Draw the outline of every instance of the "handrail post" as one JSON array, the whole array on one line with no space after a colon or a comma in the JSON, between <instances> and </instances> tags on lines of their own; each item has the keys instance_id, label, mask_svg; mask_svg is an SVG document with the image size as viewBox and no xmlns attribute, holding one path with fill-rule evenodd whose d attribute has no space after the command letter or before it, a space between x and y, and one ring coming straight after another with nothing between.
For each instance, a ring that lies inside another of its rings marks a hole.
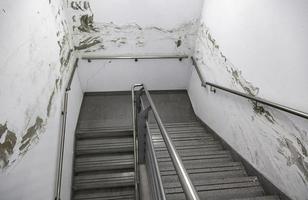
<instances>
[{"instance_id":1,"label":"handrail post","mask_svg":"<svg viewBox=\"0 0 308 200\"><path fill-rule=\"evenodd\" d=\"M61 191L62 175L63 165L64 147L65 135L66 127L67 111L68 95L68 91L65 92L63 110L61 114L62 114L61 134L60 139L60 152L58 166L56 185L56 193L55 198L56 200L60 200Z\"/></svg>"}]
</instances>

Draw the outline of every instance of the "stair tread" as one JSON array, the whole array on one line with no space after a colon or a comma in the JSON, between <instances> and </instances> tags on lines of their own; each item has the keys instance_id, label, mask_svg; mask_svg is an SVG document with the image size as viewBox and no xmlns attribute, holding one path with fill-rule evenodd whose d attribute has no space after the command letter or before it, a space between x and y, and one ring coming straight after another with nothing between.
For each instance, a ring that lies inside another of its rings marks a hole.
<instances>
[{"instance_id":1,"label":"stair tread","mask_svg":"<svg viewBox=\"0 0 308 200\"><path fill-rule=\"evenodd\" d=\"M133 138L127 137L125 138L105 138L81 140L77 140L76 145L76 149L77 155L84 154L104 153L119 152L132 152L133 150Z\"/></svg>"},{"instance_id":2,"label":"stair tread","mask_svg":"<svg viewBox=\"0 0 308 200\"><path fill-rule=\"evenodd\" d=\"M77 157L75 161L75 172L78 172L94 170L103 170L118 169L133 168L134 166L134 158L133 154L126 154L120 155L113 154L109 155L101 155L89 156Z\"/></svg>"},{"instance_id":3,"label":"stair tread","mask_svg":"<svg viewBox=\"0 0 308 200\"><path fill-rule=\"evenodd\" d=\"M198 186L211 186L215 186L214 190L217 186L221 186L225 188L233 188L241 186L241 184L248 184L253 183L254 185L258 185L260 184L256 176L245 176L243 177L230 177L214 179L203 180L197 180L193 181L193 183L195 187L199 187L198 191L202 190L206 190ZM167 184L166 183L165 187L168 191L168 189L182 188L181 184L178 182L171 182ZM208 190L212 189L209 187Z\"/></svg>"},{"instance_id":4,"label":"stair tread","mask_svg":"<svg viewBox=\"0 0 308 200\"><path fill-rule=\"evenodd\" d=\"M76 200L95 200L100 199L104 200L105 199L120 200L124 200L129 199L127 200L132 200L135 198L134 194L135 192L133 187L125 187L121 188L113 188L107 189L91 190L87 190L79 192L76 192L73 199Z\"/></svg>"},{"instance_id":5,"label":"stair tread","mask_svg":"<svg viewBox=\"0 0 308 200\"><path fill-rule=\"evenodd\" d=\"M129 137L133 137L133 132L129 130L125 130L121 131L118 130L114 131L105 131L93 130L91 131L77 132L76 135L78 139L83 139L100 138L110 138Z\"/></svg>"},{"instance_id":6,"label":"stair tread","mask_svg":"<svg viewBox=\"0 0 308 200\"><path fill-rule=\"evenodd\" d=\"M280 199L279 196L268 195L268 196L251 197L247 198L234 198L231 200L278 200Z\"/></svg>"},{"instance_id":7,"label":"stair tread","mask_svg":"<svg viewBox=\"0 0 308 200\"><path fill-rule=\"evenodd\" d=\"M219 190L201 191L198 192L200 199L219 200L227 200L237 198L246 198L264 195L264 191L261 186L250 186L252 187L235 188ZM167 200L186 200L185 196L183 192L178 193L167 194Z\"/></svg>"},{"instance_id":8,"label":"stair tread","mask_svg":"<svg viewBox=\"0 0 308 200\"><path fill-rule=\"evenodd\" d=\"M74 183L74 189L77 190L91 189L100 188L110 188L114 187L133 186L134 184L134 172L113 172L109 173L98 173L84 174L75 176Z\"/></svg>"},{"instance_id":9,"label":"stair tread","mask_svg":"<svg viewBox=\"0 0 308 200\"><path fill-rule=\"evenodd\" d=\"M202 151L196 149L194 150L178 150L179 155L183 158L185 157L194 156L213 156L218 155L216 156L223 155L230 155L230 153L229 151L221 150ZM158 159L161 158L170 158L170 156L167 150L163 150L165 151L158 151L156 152L156 156Z\"/></svg>"}]
</instances>

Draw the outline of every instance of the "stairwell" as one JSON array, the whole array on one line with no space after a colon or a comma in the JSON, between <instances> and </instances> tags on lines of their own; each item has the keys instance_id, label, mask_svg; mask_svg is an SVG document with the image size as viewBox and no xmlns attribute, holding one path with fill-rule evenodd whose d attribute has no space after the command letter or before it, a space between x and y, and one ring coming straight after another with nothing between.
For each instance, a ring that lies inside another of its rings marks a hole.
<instances>
[{"instance_id":1,"label":"stairwell","mask_svg":"<svg viewBox=\"0 0 308 200\"><path fill-rule=\"evenodd\" d=\"M135 199L134 180L133 134L131 125L131 105L130 94L123 92L113 93L89 93L85 95L79 119L76 135L73 193L73 200L92 199L105 199L120 200ZM192 108L186 91L181 90L177 91L161 91L151 93L161 115L164 125L171 137L190 177L201 199L223 200L228 199L249 199L272 200L280 199L275 195L267 195L257 177L248 175L242 163L234 160L230 151L226 150L218 139L204 127L195 115ZM153 141L165 192L168 200L177 200L186 199L183 190L160 132L151 114L149 120L149 135ZM143 97L144 104L149 103ZM149 183L140 182L141 185Z\"/></svg>"}]
</instances>

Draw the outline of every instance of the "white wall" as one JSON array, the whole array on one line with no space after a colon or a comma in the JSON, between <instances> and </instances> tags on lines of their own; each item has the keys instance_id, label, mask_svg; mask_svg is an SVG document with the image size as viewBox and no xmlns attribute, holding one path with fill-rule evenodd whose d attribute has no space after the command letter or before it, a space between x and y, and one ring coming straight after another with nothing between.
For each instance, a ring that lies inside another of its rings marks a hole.
<instances>
[{"instance_id":1,"label":"white wall","mask_svg":"<svg viewBox=\"0 0 308 200\"><path fill-rule=\"evenodd\" d=\"M190 63L190 59L185 59L180 62L179 60L140 60L136 62L133 60L104 60L106 61L98 60L93 60L89 63L85 60L81 60L78 69L78 75L79 75L83 91L89 92L110 91L130 91L132 85L138 83L143 83L147 85L148 89L152 90L183 89L187 88L190 78L192 69Z\"/></svg>"},{"instance_id":2,"label":"white wall","mask_svg":"<svg viewBox=\"0 0 308 200\"><path fill-rule=\"evenodd\" d=\"M93 52L106 55L123 54L133 54L137 55L152 54L169 54L192 53L196 36L198 21L200 17L203 0L188 1L184 0L173 0L169 1L159 0L124 0L102 1L98 0L80 1L70 0L69 24L73 33L74 43L77 49L84 53Z\"/></svg>"},{"instance_id":3,"label":"white wall","mask_svg":"<svg viewBox=\"0 0 308 200\"><path fill-rule=\"evenodd\" d=\"M240 0L236 1L222 0L218 1L210 0L205 0L202 19L196 44L195 56L206 80L240 91L308 112L308 83L308 62L304 55L308 49L308 22L308 2L304 0L289 1L285 0L270 0L252 1ZM223 138L246 159L279 188L293 199L308 199L308 159L307 155L308 141L308 121L262 105L263 109L258 105L248 100L219 91L215 95L206 89L200 87L200 81L195 71L193 71L189 88L189 94L196 114Z\"/></svg>"},{"instance_id":4,"label":"white wall","mask_svg":"<svg viewBox=\"0 0 308 200\"><path fill-rule=\"evenodd\" d=\"M75 59L72 42L66 20L65 10L66 6L60 1L51 1L31 0L27 1L18 0L14 1L0 1L0 19L1 23L0 32L0 64L0 152L0 199L11 200L21 199L28 200L54 199L54 189L56 173L56 164L60 124L61 108L64 90Z\"/></svg>"},{"instance_id":5,"label":"white wall","mask_svg":"<svg viewBox=\"0 0 308 200\"><path fill-rule=\"evenodd\" d=\"M184 54L191 55L194 49L202 6L203 0L192 1L176 0L167 1L161 0L123 0L103 1L97 0L81 1L69 0L69 23L73 36L75 48L80 54L113 56L120 55L169 55ZM190 74L189 65L184 62L166 60L162 61L151 60L135 62L130 60L123 60L121 61L94 61L90 63L83 61L78 70L83 89L88 92L98 91L129 90L132 84L145 81L150 89L183 89L187 87Z\"/></svg>"}]
</instances>

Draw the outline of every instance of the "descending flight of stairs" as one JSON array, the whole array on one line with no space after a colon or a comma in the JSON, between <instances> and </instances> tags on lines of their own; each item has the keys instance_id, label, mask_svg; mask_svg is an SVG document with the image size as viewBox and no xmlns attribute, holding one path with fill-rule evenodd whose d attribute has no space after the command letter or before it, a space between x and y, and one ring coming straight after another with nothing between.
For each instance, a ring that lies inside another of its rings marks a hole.
<instances>
[{"instance_id":1,"label":"descending flight of stairs","mask_svg":"<svg viewBox=\"0 0 308 200\"><path fill-rule=\"evenodd\" d=\"M134 177L133 134L131 125L131 103L129 94L108 94L101 95L85 95L76 132L76 139L74 165L74 174L72 190L72 200L131 200L135 198ZM193 111L186 91L179 91L156 93L151 95L168 133L171 137L190 177L198 192L200 199L213 200L239 199L246 200L278 200L279 197L266 195L257 177L247 175L243 165L233 159L231 152L225 149L218 139L199 122ZM161 135L151 113L149 119L150 129L166 195L167 200L184 200L185 196ZM141 181L141 185L146 184ZM145 199L144 195L141 200Z\"/></svg>"},{"instance_id":2,"label":"descending flight of stairs","mask_svg":"<svg viewBox=\"0 0 308 200\"><path fill-rule=\"evenodd\" d=\"M114 200L129 200L134 199L134 168L133 145L133 136L131 127L97 127L83 128L79 127L76 134L76 146L74 170L73 193L73 200L101 200L105 199Z\"/></svg>"},{"instance_id":3,"label":"descending flight of stairs","mask_svg":"<svg viewBox=\"0 0 308 200\"><path fill-rule=\"evenodd\" d=\"M197 120L196 122L178 123L167 123L165 126L172 139L175 146L181 157L185 167L192 181L198 192L200 199L213 200L229 199L258 200L278 200L278 196L265 196L265 193L257 178L253 176L248 176L242 164L234 161L229 151L224 150L222 144L209 133L205 129ZM159 166L166 195L168 200L184 200L185 198L182 188L159 130L156 124L151 124L150 129Z\"/></svg>"}]
</instances>

